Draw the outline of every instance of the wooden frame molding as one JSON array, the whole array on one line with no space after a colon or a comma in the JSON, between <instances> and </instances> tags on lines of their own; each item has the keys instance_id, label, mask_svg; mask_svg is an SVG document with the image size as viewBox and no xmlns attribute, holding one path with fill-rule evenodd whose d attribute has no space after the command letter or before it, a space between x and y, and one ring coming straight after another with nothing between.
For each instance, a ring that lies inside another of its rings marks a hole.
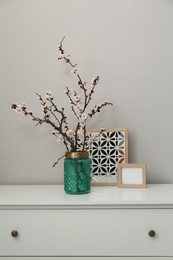
<instances>
[{"instance_id":1,"label":"wooden frame molding","mask_svg":"<svg viewBox=\"0 0 173 260\"><path fill-rule=\"evenodd\" d=\"M128 163L128 128L106 128L104 132L93 142L89 148L89 152L92 163L92 173L91 171L92 183L90 183L94 186L112 186L117 185L118 179L118 163ZM95 135L101 130L97 128L95 129L86 129L91 135Z\"/></svg>"},{"instance_id":2,"label":"wooden frame molding","mask_svg":"<svg viewBox=\"0 0 173 260\"><path fill-rule=\"evenodd\" d=\"M124 164L119 164L118 167L118 187L121 188L146 188L146 165L144 164L131 164L126 163Z\"/></svg>"}]
</instances>

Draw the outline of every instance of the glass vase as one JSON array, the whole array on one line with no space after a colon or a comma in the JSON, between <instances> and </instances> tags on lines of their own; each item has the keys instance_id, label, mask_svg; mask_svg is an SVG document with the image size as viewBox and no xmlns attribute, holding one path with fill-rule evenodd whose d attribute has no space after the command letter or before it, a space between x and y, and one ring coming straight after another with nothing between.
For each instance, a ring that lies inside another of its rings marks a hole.
<instances>
[{"instance_id":1,"label":"glass vase","mask_svg":"<svg viewBox=\"0 0 173 260\"><path fill-rule=\"evenodd\" d=\"M66 158L64 160L64 191L69 194L83 194L88 193L90 192L91 176L91 160L89 157L88 152L84 151L82 152L71 152L66 154Z\"/></svg>"}]
</instances>

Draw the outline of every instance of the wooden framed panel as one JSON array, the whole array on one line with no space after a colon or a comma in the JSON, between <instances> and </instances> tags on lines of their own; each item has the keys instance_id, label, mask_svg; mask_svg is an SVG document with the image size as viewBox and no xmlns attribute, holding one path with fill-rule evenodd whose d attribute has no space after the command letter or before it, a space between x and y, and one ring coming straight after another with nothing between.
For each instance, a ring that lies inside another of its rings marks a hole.
<instances>
[{"instance_id":1,"label":"wooden framed panel","mask_svg":"<svg viewBox=\"0 0 173 260\"><path fill-rule=\"evenodd\" d=\"M92 163L92 170L91 174L92 180L92 185L117 185L118 177L118 164L123 163L128 163L128 128L113 128L111 129L106 129L99 137L98 132L100 132L100 129L88 129L90 135L98 136L93 142L89 148L89 152Z\"/></svg>"},{"instance_id":2,"label":"wooden framed panel","mask_svg":"<svg viewBox=\"0 0 173 260\"><path fill-rule=\"evenodd\" d=\"M119 164L118 167L118 187L123 188L146 188L146 168L145 164Z\"/></svg>"}]
</instances>

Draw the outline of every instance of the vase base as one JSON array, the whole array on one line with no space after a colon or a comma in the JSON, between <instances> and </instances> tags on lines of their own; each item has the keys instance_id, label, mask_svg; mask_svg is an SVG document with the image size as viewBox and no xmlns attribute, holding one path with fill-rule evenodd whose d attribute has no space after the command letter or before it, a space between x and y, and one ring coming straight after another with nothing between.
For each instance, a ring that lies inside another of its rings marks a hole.
<instances>
[{"instance_id":1,"label":"vase base","mask_svg":"<svg viewBox=\"0 0 173 260\"><path fill-rule=\"evenodd\" d=\"M81 195L85 194L90 193L90 189L89 191L82 191L76 192L68 191L64 190L66 194L73 195Z\"/></svg>"}]
</instances>

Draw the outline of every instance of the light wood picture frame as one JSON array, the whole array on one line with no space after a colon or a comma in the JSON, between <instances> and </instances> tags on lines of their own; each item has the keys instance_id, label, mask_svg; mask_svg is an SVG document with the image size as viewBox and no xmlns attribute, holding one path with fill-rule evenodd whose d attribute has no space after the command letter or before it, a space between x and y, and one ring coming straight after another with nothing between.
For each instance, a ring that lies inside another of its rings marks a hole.
<instances>
[{"instance_id":1,"label":"light wood picture frame","mask_svg":"<svg viewBox=\"0 0 173 260\"><path fill-rule=\"evenodd\" d=\"M92 177L91 185L100 186L117 185L118 177L118 163L128 163L128 128L111 128L106 130L92 143L88 149L92 164L91 179ZM87 129L87 130L91 136L93 135L97 136L101 129Z\"/></svg>"},{"instance_id":2,"label":"light wood picture frame","mask_svg":"<svg viewBox=\"0 0 173 260\"><path fill-rule=\"evenodd\" d=\"M129 163L131 164L125 163L127 164L119 164L118 167L118 187L121 188L146 188L146 165L144 164L135 164Z\"/></svg>"}]
</instances>

